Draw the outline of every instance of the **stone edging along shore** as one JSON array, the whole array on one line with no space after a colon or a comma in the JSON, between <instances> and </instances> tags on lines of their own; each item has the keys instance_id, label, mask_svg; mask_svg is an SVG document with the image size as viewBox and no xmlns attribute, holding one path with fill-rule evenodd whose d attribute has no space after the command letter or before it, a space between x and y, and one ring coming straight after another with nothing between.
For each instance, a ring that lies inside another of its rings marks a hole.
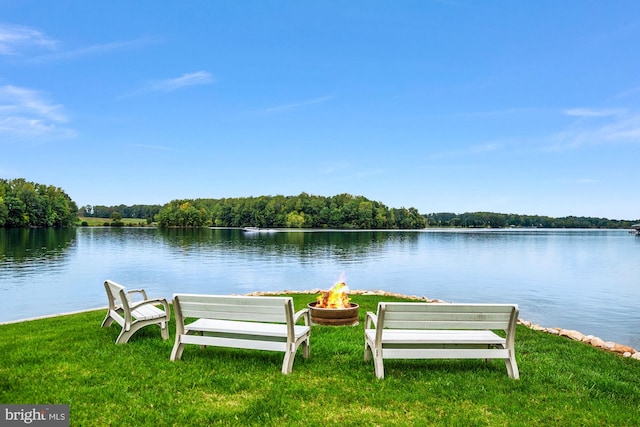
<instances>
[{"instance_id":1,"label":"stone edging along shore","mask_svg":"<svg viewBox=\"0 0 640 427\"><path fill-rule=\"evenodd\" d=\"M623 345L609 341L605 341L592 335L585 335L578 331L559 328L549 328L538 325L526 320L519 319L517 323L534 330L569 338L576 341L580 341L606 351L637 360L640 360L640 351L629 346ZM430 299L426 297L421 297L388 292L380 290L373 291L363 290L350 290L348 294L355 295L370 295L387 296L434 303L447 303L446 301L435 299ZM302 291L292 291L288 290L277 292L254 292L246 295L271 295L294 294L320 294L326 291L317 289Z\"/></svg>"}]
</instances>

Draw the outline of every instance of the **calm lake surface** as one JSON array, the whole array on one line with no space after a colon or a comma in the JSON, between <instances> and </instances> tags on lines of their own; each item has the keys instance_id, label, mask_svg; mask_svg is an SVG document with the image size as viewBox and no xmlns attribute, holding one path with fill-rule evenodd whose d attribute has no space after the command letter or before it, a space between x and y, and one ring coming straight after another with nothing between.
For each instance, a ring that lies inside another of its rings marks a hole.
<instances>
[{"instance_id":1,"label":"calm lake surface","mask_svg":"<svg viewBox=\"0 0 640 427\"><path fill-rule=\"evenodd\" d=\"M328 289L343 275L350 289L381 290L457 302L517 303L520 307L520 317L545 326L573 329L640 349L640 239L624 230L454 230L355 232L302 232L246 233L236 229L160 230L153 228L92 228L61 230L0 230L0 322L106 306L103 282L107 277L130 288L145 288L150 296L171 298L174 293L246 293L257 291Z\"/></svg>"}]
</instances>

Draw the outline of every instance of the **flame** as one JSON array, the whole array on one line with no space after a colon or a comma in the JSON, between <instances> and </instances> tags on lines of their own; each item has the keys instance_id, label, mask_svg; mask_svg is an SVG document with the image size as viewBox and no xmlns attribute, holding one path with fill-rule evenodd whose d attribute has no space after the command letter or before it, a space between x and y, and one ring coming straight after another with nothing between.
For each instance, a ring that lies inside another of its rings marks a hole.
<instances>
[{"instance_id":1,"label":"flame","mask_svg":"<svg viewBox=\"0 0 640 427\"><path fill-rule=\"evenodd\" d=\"M347 294L349 289L345 282L341 281L335 284L329 291L317 297L316 308L351 308L350 300Z\"/></svg>"}]
</instances>

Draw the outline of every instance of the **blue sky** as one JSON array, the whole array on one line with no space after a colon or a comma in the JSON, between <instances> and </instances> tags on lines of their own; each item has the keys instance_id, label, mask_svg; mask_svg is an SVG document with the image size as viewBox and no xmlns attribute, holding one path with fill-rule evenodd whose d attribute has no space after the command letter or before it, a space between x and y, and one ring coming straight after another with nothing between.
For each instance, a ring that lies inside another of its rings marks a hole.
<instances>
[{"instance_id":1,"label":"blue sky","mask_svg":"<svg viewBox=\"0 0 640 427\"><path fill-rule=\"evenodd\" d=\"M310 194L328 196L343 193L365 196L391 207L416 207L421 213L485 211L556 216L589 216L631 220L640 218L640 1L538 1L534 2L455 0L385 1L66 1L0 0L0 178L27 180L63 188L78 205L163 204L175 199Z\"/></svg>"}]
</instances>

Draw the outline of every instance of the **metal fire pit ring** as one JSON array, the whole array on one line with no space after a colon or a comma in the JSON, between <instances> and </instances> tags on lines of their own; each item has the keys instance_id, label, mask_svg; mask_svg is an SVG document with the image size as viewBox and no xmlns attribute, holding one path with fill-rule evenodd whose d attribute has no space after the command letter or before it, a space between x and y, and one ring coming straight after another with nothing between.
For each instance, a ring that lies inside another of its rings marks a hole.
<instances>
[{"instance_id":1,"label":"metal fire pit ring","mask_svg":"<svg viewBox=\"0 0 640 427\"><path fill-rule=\"evenodd\" d=\"M308 303L308 307L310 311L311 323L315 325L336 326L354 326L358 324L358 311L359 305L351 302L349 308L316 308L317 302Z\"/></svg>"}]
</instances>

